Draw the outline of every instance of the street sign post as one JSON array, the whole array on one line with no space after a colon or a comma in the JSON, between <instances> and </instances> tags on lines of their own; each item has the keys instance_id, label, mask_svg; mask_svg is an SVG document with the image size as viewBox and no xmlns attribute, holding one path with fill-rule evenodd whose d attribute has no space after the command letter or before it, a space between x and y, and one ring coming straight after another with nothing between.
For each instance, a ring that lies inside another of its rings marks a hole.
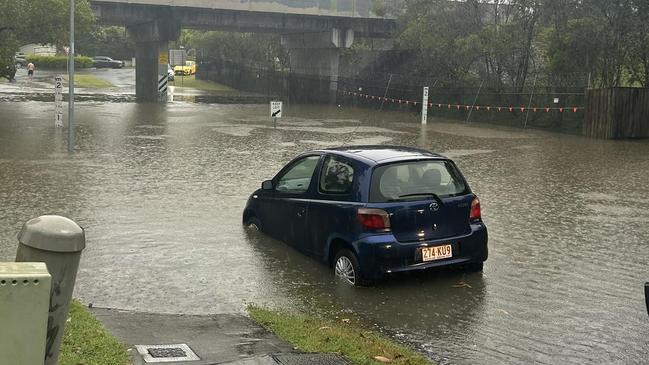
<instances>
[{"instance_id":1,"label":"street sign post","mask_svg":"<svg viewBox=\"0 0 649 365\"><path fill-rule=\"evenodd\" d=\"M275 128L277 123L277 118L281 118L282 116L282 101L271 101L270 104L270 110L271 118L273 118L274 126Z\"/></svg>"},{"instance_id":2,"label":"street sign post","mask_svg":"<svg viewBox=\"0 0 649 365\"><path fill-rule=\"evenodd\" d=\"M423 90L422 111L422 122L421 120L422 125L426 125L427 123L427 113L428 107L429 91L429 87L424 87Z\"/></svg>"},{"instance_id":3,"label":"street sign post","mask_svg":"<svg viewBox=\"0 0 649 365\"><path fill-rule=\"evenodd\" d=\"M63 128L63 78L60 74L54 77L55 83L54 93L55 107L55 128Z\"/></svg>"},{"instance_id":4,"label":"street sign post","mask_svg":"<svg viewBox=\"0 0 649 365\"><path fill-rule=\"evenodd\" d=\"M68 150L70 153L74 152L75 138L74 108L74 82L75 70L74 66L75 54L75 40L74 42L75 28L74 24L75 16L75 0L70 0L70 51L68 59L68 81L69 85L68 118Z\"/></svg>"},{"instance_id":5,"label":"street sign post","mask_svg":"<svg viewBox=\"0 0 649 365\"><path fill-rule=\"evenodd\" d=\"M187 54L186 50L182 49L177 49L173 50L169 50L169 63L172 67L177 66L184 66L187 60Z\"/></svg>"}]
</instances>

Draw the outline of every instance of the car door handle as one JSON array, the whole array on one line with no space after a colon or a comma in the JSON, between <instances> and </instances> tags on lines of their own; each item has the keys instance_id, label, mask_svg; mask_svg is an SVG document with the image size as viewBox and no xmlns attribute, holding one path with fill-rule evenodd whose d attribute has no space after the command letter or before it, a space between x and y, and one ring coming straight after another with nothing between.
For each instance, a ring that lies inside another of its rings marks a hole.
<instances>
[{"instance_id":1,"label":"car door handle","mask_svg":"<svg viewBox=\"0 0 649 365\"><path fill-rule=\"evenodd\" d=\"M306 211L304 208L302 208L298 210L297 215L299 217L303 217Z\"/></svg>"}]
</instances>

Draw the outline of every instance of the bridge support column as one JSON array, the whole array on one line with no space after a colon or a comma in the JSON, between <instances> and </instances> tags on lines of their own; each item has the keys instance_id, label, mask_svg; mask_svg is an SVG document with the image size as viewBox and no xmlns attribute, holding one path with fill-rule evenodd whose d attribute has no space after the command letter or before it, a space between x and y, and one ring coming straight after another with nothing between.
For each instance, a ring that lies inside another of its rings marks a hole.
<instances>
[{"instance_id":1,"label":"bridge support column","mask_svg":"<svg viewBox=\"0 0 649 365\"><path fill-rule=\"evenodd\" d=\"M289 50L291 72L297 76L302 76L307 79L312 78L318 81L325 80L328 85L326 92L326 99L331 102L335 102L338 88L340 49L349 48L353 44L354 36L353 30L342 30L334 28L334 30L322 32L282 35L281 40L283 46ZM324 92L322 87L315 90L296 90L299 95L306 95L310 92ZM309 82L301 82L299 84L309 88ZM322 100L322 96L316 96L313 100Z\"/></svg>"},{"instance_id":2,"label":"bridge support column","mask_svg":"<svg viewBox=\"0 0 649 365\"><path fill-rule=\"evenodd\" d=\"M165 18L162 17L158 20L127 27L128 31L136 46L136 100L139 102L158 102L167 103L166 91L161 94L158 86L158 82L161 77L167 74L168 54L168 42L177 39L180 34L180 23L169 17Z\"/></svg>"}]
</instances>

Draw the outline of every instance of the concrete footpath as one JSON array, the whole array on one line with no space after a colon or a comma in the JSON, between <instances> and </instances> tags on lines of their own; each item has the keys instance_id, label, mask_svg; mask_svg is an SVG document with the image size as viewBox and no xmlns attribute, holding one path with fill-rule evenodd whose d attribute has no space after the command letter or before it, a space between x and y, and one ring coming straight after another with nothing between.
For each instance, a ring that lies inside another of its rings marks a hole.
<instances>
[{"instance_id":1,"label":"concrete footpath","mask_svg":"<svg viewBox=\"0 0 649 365\"><path fill-rule=\"evenodd\" d=\"M204 316L143 313L100 308L91 308L92 313L100 320L109 331L130 348L134 365L142 365L152 363L198 365L226 364L239 365L274 365L278 364L289 365L314 364L331 365L348 364L342 357L332 354L306 354L295 351L293 347L258 325L246 316L231 314L224 314Z\"/></svg>"}]
</instances>

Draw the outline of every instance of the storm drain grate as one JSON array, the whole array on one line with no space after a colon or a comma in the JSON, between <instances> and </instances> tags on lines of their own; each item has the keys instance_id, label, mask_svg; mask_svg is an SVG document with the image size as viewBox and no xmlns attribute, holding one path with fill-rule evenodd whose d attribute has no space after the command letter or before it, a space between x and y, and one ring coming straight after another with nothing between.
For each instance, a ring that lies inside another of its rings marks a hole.
<instances>
[{"instance_id":1,"label":"storm drain grate","mask_svg":"<svg viewBox=\"0 0 649 365\"><path fill-rule=\"evenodd\" d=\"M156 358L183 357L187 356L186 352L182 348L176 347L172 348L148 348L148 352L152 357Z\"/></svg>"},{"instance_id":2,"label":"storm drain grate","mask_svg":"<svg viewBox=\"0 0 649 365\"><path fill-rule=\"evenodd\" d=\"M187 361L195 361L201 359L185 344L173 344L169 345L137 345L135 346L139 354L142 356L144 361L148 363L170 362Z\"/></svg>"},{"instance_id":3,"label":"storm drain grate","mask_svg":"<svg viewBox=\"0 0 649 365\"><path fill-rule=\"evenodd\" d=\"M307 364L312 365L347 365L349 364L344 358L339 355L335 354L311 354L308 353L304 354L294 354L274 355L273 357L275 361L279 364L284 365L303 365Z\"/></svg>"}]
</instances>

